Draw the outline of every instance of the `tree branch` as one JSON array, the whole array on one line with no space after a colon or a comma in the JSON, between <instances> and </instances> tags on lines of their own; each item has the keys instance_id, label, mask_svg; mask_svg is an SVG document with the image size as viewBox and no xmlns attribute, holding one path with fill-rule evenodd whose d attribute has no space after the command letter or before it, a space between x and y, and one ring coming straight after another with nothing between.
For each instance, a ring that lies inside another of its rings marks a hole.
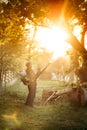
<instances>
[{"instance_id":1,"label":"tree branch","mask_svg":"<svg viewBox=\"0 0 87 130\"><path fill-rule=\"evenodd\" d=\"M36 77L37 78L44 72L51 63L48 63L43 69L37 72Z\"/></svg>"}]
</instances>

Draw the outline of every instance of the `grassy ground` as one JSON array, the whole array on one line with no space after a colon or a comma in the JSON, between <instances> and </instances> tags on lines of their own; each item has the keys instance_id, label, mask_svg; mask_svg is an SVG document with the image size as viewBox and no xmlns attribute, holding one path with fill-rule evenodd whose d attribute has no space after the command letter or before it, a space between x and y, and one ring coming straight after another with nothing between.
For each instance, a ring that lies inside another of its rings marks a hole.
<instances>
[{"instance_id":1,"label":"grassy ground","mask_svg":"<svg viewBox=\"0 0 87 130\"><path fill-rule=\"evenodd\" d=\"M71 130L73 129L78 130L82 129L82 130L86 129L87 125L87 107L74 107L69 104L70 103L65 100L59 101L55 104L50 104L44 105L40 103L41 96L43 89L49 89L54 90L63 89L65 84L57 81L38 81L37 94L35 102L35 106L34 108L30 108L30 107L24 105L26 99L27 93L27 87L23 85L18 82L12 86L7 87L7 89L5 93L1 96L0 97L0 130L63 130L61 129Z\"/></svg>"}]
</instances>

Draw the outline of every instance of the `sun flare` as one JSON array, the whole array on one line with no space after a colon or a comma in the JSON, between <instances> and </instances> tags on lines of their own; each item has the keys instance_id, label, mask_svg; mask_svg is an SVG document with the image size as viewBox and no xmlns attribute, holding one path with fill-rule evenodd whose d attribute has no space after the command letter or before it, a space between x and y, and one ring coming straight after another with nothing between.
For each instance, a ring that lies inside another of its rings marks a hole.
<instances>
[{"instance_id":1,"label":"sun flare","mask_svg":"<svg viewBox=\"0 0 87 130\"><path fill-rule=\"evenodd\" d=\"M62 28L55 27L48 29L50 28L39 27L36 35L36 40L39 41L40 46L44 47L49 51L53 52L54 53L53 57L54 59L61 56L64 56L67 50L67 49L71 47L68 43L64 42L66 41L64 40L68 38L68 34L62 30Z\"/></svg>"}]
</instances>

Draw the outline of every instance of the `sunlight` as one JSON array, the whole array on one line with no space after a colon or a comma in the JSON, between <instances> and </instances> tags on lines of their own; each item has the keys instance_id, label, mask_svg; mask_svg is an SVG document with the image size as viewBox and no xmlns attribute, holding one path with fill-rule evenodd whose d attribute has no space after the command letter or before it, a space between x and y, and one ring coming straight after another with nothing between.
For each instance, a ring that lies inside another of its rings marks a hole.
<instances>
[{"instance_id":1,"label":"sunlight","mask_svg":"<svg viewBox=\"0 0 87 130\"><path fill-rule=\"evenodd\" d=\"M85 32L84 41L84 46L87 51L87 31Z\"/></svg>"},{"instance_id":2,"label":"sunlight","mask_svg":"<svg viewBox=\"0 0 87 130\"><path fill-rule=\"evenodd\" d=\"M76 36L79 41L81 40L81 37L82 27L78 25L74 27L74 31L73 32L75 36Z\"/></svg>"},{"instance_id":3,"label":"sunlight","mask_svg":"<svg viewBox=\"0 0 87 130\"><path fill-rule=\"evenodd\" d=\"M20 125L20 123L17 119L17 113L15 111L14 113L10 115L6 114L3 114L2 117L6 120L10 121L14 121L17 125Z\"/></svg>"},{"instance_id":4,"label":"sunlight","mask_svg":"<svg viewBox=\"0 0 87 130\"><path fill-rule=\"evenodd\" d=\"M47 51L52 52L53 52L53 55L52 60L55 60L56 58L65 56L68 49L69 50L71 48L72 48L70 44L66 42L66 39L68 39L69 35L61 26L53 26L50 28L49 28L38 26L37 28L37 32L35 38L35 39L38 43L40 46L41 47L46 48ZM77 38L80 42L81 38L82 27L78 25L77 24L74 28L73 33ZM28 39L32 39L32 37L34 34L34 25L32 25L26 24L25 29L30 30L31 33L28 33L27 36ZM27 50L29 47L29 45L27 45L26 48ZM76 19L74 22L78 22Z\"/></svg>"},{"instance_id":5,"label":"sunlight","mask_svg":"<svg viewBox=\"0 0 87 130\"><path fill-rule=\"evenodd\" d=\"M53 58L54 59L58 58L56 57L64 56L66 53L67 49L71 48L71 47L68 43L64 42L66 41L64 40L68 38L68 34L67 33L63 31L63 29L58 27L54 27L49 29L50 28L39 27L36 35L36 40L39 41L40 46L44 47L49 51L53 52L54 53Z\"/></svg>"}]
</instances>

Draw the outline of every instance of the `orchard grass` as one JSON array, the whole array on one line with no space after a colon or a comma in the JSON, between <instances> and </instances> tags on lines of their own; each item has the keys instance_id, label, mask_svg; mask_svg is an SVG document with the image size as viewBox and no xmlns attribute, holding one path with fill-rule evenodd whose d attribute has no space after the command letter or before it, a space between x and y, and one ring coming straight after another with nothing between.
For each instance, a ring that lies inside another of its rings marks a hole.
<instances>
[{"instance_id":1,"label":"orchard grass","mask_svg":"<svg viewBox=\"0 0 87 130\"><path fill-rule=\"evenodd\" d=\"M66 85L65 84L64 82L56 81L50 81L46 80L44 81L38 80L37 91L37 93L35 101L35 105L32 109L32 107L29 107L24 104L28 93L27 88L27 87L22 84L18 81L13 85L11 86L7 86L5 90L1 96L0 97L0 130L63 130L61 129L68 130L78 130L82 129L82 130L87 128L87 107L79 107L71 106L69 102L65 100L60 100L57 102L53 104L46 104L46 105L41 102L41 97L43 90L44 89L53 90L64 89Z\"/></svg>"}]
</instances>

